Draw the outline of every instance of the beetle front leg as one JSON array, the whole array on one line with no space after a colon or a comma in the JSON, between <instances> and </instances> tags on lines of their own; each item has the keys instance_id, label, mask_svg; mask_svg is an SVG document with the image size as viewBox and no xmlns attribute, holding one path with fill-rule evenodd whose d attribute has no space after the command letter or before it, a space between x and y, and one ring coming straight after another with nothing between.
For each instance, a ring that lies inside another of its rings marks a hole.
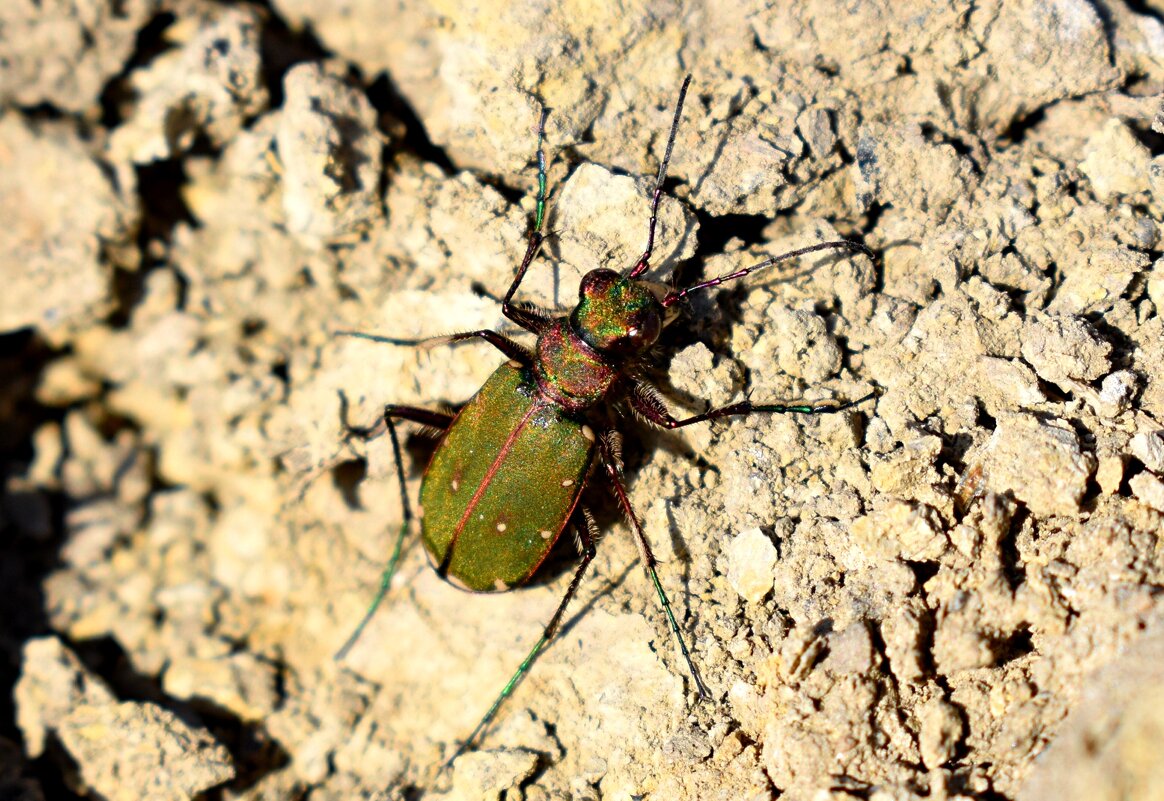
<instances>
[{"instance_id":1,"label":"beetle front leg","mask_svg":"<svg viewBox=\"0 0 1164 801\"><path fill-rule=\"evenodd\" d=\"M386 595L398 565L406 535L414 515L409 500L403 466L402 452L394 420L414 422L434 429L447 430L453 420L453 415L410 406L387 405L379 425L365 429L350 426L346 419L347 406L346 399L341 395L343 402L341 417L348 432L366 438L376 437L381 433L380 425L387 431L391 442L401 494L402 510L402 522L389 560L382 573L378 590L372 602L354 631L337 652L334 658L341 661L356 643Z\"/></svg>"},{"instance_id":2,"label":"beetle front leg","mask_svg":"<svg viewBox=\"0 0 1164 801\"><path fill-rule=\"evenodd\" d=\"M549 324L545 314L537 310L528 310L511 302L545 237L542 232L546 212L547 188L546 161L543 146L545 135L545 125L550 110L544 108L539 119L536 154L538 190L533 221L530 232L526 251L513 280L502 302L502 311L505 316L518 325L535 334L541 334Z\"/></svg>"},{"instance_id":3,"label":"beetle front leg","mask_svg":"<svg viewBox=\"0 0 1164 801\"><path fill-rule=\"evenodd\" d=\"M512 283L502 301L502 310L504 315L519 326L539 335L547 326L547 319L544 313L531 312L512 302L514 296L529 267L536 255L544 238L538 230L531 231L526 252Z\"/></svg>"},{"instance_id":4,"label":"beetle front leg","mask_svg":"<svg viewBox=\"0 0 1164 801\"><path fill-rule=\"evenodd\" d=\"M614 451L609 439L606 435L597 438L603 465L611 481L618 502L626 518L630 521L645 568L654 587L672 633L676 639L700 698L710 698L710 694L695 665L672 610L667 596L659 579L656 568L657 563L645 533L629 501L625 486L622 481L618 455Z\"/></svg>"}]
</instances>

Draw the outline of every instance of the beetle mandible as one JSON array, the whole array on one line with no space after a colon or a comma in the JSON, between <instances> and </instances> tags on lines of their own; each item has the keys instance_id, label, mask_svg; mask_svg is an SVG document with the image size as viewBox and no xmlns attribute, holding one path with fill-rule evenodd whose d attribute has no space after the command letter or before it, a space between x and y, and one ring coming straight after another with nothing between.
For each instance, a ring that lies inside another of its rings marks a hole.
<instances>
[{"instance_id":1,"label":"beetle mandible","mask_svg":"<svg viewBox=\"0 0 1164 801\"><path fill-rule=\"evenodd\" d=\"M630 503L622 475L617 431L605 425L597 412L620 398L645 419L666 430L727 417L763 413L823 414L841 412L876 396L876 390L856 400L756 404L745 400L679 420L668 411L657 391L633 370L691 293L721 285L777 263L821 250L846 249L874 256L863 244L841 240L803 247L683 289L671 289L641 278L650 268L660 201L691 75L681 85L666 146L651 197L646 246L636 263L623 273L597 268L582 277L577 305L565 317L513 299L543 242L547 194L546 162L543 147L548 109L540 115L536 152L538 191L526 252L501 303L504 316L537 337L534 351L493 330L480 330L420 340L405 340L351 331L336 333L394 345L425 346L483 339L509 357L456 415L403 405L386 405L381 424L370 430L351 429L368 437L385 429L390 437L402 494L403 520L377 593L360 623L336 656L341 659L355 643L389 589L413 515L406 487L397 422L408 421L443 432L422 479L419 512L423 545L441 576L458 587L477 592L505 591L526 583L543 563L566 526L574 520L582 556L565 593L541 635L468 738L458 747L450 762L474 744L542 650L553 638L594 554L598 532L591 514L580 502L582 490L594 471L604 471L638 546L641 559L699 696L709 697L658 576L651 546Z\"/></svg>"}]
</instances>

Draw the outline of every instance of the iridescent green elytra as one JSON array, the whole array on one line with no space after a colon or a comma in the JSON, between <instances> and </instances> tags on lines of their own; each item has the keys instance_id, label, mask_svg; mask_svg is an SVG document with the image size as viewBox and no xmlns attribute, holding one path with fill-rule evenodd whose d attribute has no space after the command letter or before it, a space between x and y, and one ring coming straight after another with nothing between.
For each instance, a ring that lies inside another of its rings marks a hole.
<instances>
[{"instance_id":1,"label":"iridescent green elytra","mask_svg":"<svg viewBox=\"0 0 1164 801\"><path fill-rule=\"evenodd\" d=\"M725 417L764 413L822 414L840 412L875 396L872 392L857 400L755 404L746 400L683 419L674 418L654 388L636 370L686 296L809 252L841 248L872 255L863 245L842 240L811 245L680 290L643 280L650 266L662 189L690 79L683 82L652 196L646 248L635 265L621 273L607 269L593 269L582 278L577 306L566 316L512 301L542 242L546 207L546 163L542 147L547 111L543 111L538 128L538 194L526 252L501 305L505 317L538 337L533 350L491 329L416 341L352 332L339 333L379 342L428 347L477 339L492 344L509 358L456 416L414 407L388 405L382 421L394 449L404 517L376 596L356 630L336 656L340 659L355 642L389 589L412 517L395 421L410 421L444 432L425 473L417 511L424 545L440 574L462 588L484 592L508 590L529 580L569 524L576 530L581 560L563 597L541 635L469 737L456 750L448 764L477 740L542 650L553 638L594 554L598 530L580 497L593 471L603 473L635 537L645 569L699 697L709 698L658 575L650 544L630 504L621 471L620 437L613 425L618 401L658 427L673 429Z\"/></svg>"},{"instance_id":2,"label":"iridescent green elytra","mask_svg":"<svg viewBox=\"0 0 1164 801\"><path fill-rule=\"evenodd\" d=\"M543 562L576 507L595 447L592 430L541 395L531 369L509 362L498 369L456 417L428 466L420 493L423 543L441 573L458 585L474 591L503 591L524 583Z\"/></svg>"}]
</instances>

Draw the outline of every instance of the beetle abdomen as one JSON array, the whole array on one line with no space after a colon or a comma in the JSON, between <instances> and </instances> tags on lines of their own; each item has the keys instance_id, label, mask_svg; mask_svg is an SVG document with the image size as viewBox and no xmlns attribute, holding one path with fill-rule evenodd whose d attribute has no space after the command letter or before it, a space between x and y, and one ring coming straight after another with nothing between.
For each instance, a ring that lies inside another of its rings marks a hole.
<instances>
[{"instance_id":1,"label":"beetle abdomen","mask_svg":"<svg viewBox=\"0 0 1164 801\"><path fill-rule=\"evenodd\" d=\"M421 488L422 530L426 549L448 579L473 591L501 591L524 582L544 560L575 508L592 457L594 436L590 429L545 399L538 391L531 371L508 363L499 368L457 416L431 459Z\"/></svg>"}]
</instances>

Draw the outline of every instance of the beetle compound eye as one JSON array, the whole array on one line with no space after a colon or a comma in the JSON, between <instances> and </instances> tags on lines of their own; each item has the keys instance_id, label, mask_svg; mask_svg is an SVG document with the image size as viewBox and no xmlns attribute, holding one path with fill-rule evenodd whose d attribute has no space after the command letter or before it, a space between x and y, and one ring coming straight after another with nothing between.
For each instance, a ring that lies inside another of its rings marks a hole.
<instances>
[{"instance_id":1,"label":"beetle compound eye","mask_svg":"<svg viewBox=\"0 0 1164 801\"><path fill-rule=\"evenodd\" d=\"M612 290L620 282L620 276L612 270L600 268L589 272L584 276L580 285L579 294L580 300L587 301L605 300Z\"/></svg>"},{"instance_id":2,"label":"beetle compound eye","mask_svg":"<svg viewBox=\"0 0 1164 801\"><path fill-rule=\"evenodd\" d=\"M639 316L638 323L631 332L637 341L639 347L653 343L658 338L662 328L662 322L659 315L652 309L644 312Z\"/></svg>"}]
</instances>

